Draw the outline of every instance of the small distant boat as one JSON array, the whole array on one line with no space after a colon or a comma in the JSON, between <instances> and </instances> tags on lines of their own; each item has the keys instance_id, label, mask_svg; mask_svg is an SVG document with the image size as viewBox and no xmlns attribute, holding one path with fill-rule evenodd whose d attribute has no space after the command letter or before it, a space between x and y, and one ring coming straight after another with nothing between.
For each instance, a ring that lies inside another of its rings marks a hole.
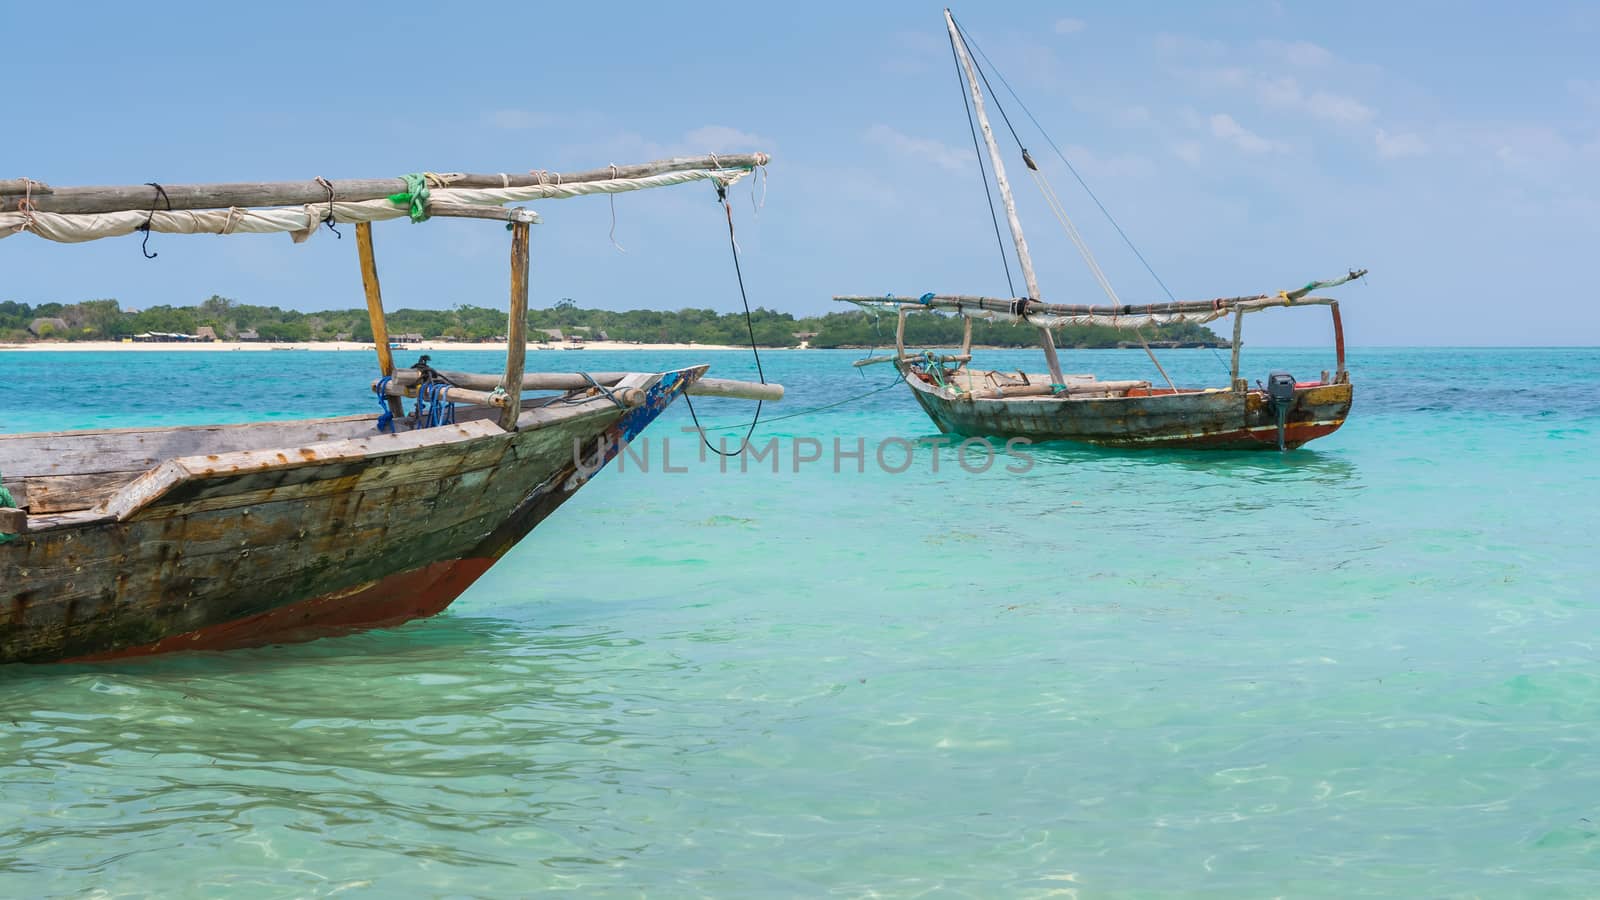
<instances>
[{"instance_id":1,"label":"small distant boat","mask_svg":"<svg viewBox=\"0 0 1600 900\"><path fill-rule=\"evenodd\" d=\"M1065 305L1042 301L1002 159L987 117L980 78L965 35L947 8L946 25L982 133L1028 291L1028 297L989 297L928 293L917 296L836 296L835 300L898 313L895 355L860 360L857 365L892 363L932 421L945 433L1042 441L1063 440L1126 448L1291 449L1339 429L1353 405L1353 390L1345 364L1343 328L1338 302L1312 293L1359 279L1365 270L1274 294L1135 305L1121 303L1026 149L1021 150L1022 159L1111 302L1107 305ZM1332 314L1336 368L1308 381L1277 371L1253 389L1240 374L1242 316L1273 307L1327 306ZM1170 379L1139 330L1145 326L1184 322L1205 323L1233 316L1232 359L1227 387L1180 387ZM1050 329L1071 325L1097 325L1133 330L1164 380L1165 387L1143 380L1098 380L1093 374L1064 374ZM973 318L1038 326L1047 372L1003 371L970 367ZM955 355L909 352L905 345L906 315L926 310L964 316L963 344Z\"/></svg>"},{"instance_id":2,"label":"small distant boat","mask_svg":"<svg viewBox=\"0 0 1600 900\"><path fill-rule=\"evenodd\" d=\"M0 663L108 659L177 650L218 649L314 638L354 629L390 625L440 612L592 477L679 396L698 393L771 401L782 398L781 386L709 379L705 365L656 372L524 373L531 212L504 202L643 189L705 179L724 188L768 160L760 153L684 158L568 174L446 176L269 184L173 185L157 188L158 212L150 213L152 187L51 189L37 182L0 182L0 238L28 230L50 239L78 241L134 232L290 232L303 240L328 221L353 222L380 376L372 385L380 409L365 415L228 425L158 427L0 435L0 579ZM425 357L410 369L396 369L387 338L370 222L406 216L487 219L511 229L511 283L506 370L482 375L433 370Z\"/></svg>"}]
</instances>

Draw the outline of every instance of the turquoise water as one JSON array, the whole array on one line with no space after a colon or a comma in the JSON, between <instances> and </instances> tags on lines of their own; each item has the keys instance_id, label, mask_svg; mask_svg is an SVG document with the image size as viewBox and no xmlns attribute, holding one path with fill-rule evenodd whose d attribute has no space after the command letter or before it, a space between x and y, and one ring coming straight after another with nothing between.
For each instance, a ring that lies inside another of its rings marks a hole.
<instances>
[{"instance_id":1,"label":"turquoise water","mask_svg":"<svg viewBox=\"0 0 1600 900\"><path fill-rule=\"evenodd\" d=\"M387 631L293 646L92 666L0 668L0 895L505 896L562 890L585 895L884 896L1594 896L1600 880L1600 592L1596 586L1600 350L1354 350L1357 409L1345 429L1296 453L1127 455L1061 445L1033 449L1028 471L969 473L924 440L904 473L882 471L870 453L883 438L933 436L904 388L757 430L782 439L780 472L698 461L681 405L654 427L649 469L609 470L542 526L443 616ZM0 431L335 414L368 409L372 360L357 353L1 354ZM851 370L848 352L770 352L767 373L790 388L779 415L873 389L890 373ZM725 378L751 374L746 354L569 353L530 354L545 369L651 368L708 359ZM1325 351L1246 351L1251 377L1284 367L1305 378L1332 364ZM1139 353L1064 353L1070 369L1147 378ZM1226 366L1206 350L1165 354L1175 378L1222 383ZM867 441L866 472L832 467L832 438ZM735 425L749 404L704 400L701 419ZM493 355L437 352L436 366L495 370ZM793 468L794 436L821 437L825 459ZM1038 365L1021 352L992 354L999 363Z\"/></svg>"}]
</instances>

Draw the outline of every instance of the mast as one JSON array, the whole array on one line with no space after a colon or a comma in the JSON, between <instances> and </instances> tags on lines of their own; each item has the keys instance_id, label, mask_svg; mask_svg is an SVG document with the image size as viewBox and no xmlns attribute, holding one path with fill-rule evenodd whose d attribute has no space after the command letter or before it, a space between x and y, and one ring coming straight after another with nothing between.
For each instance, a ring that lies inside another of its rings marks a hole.
<instances>
[{"instance_id":1,"label":"mast","mask_svg":"<svg viewBox=\"0 0 1600 900\"><path fill-rule=\"evenodd\" d=\"M946 8L944 13L951 39L968 84L979 124L991 159L998 188L1002 198L1024 278L1029 299L1037 301L1041 298L1027 245L1017 213L1002 159L986 115L982 92L964 41L953 20L950 10ZM1064 381L1052 336L1048 328L1040 327L1041 342L1053 383L1061 385Z\"/></svg>"}]
</instances>

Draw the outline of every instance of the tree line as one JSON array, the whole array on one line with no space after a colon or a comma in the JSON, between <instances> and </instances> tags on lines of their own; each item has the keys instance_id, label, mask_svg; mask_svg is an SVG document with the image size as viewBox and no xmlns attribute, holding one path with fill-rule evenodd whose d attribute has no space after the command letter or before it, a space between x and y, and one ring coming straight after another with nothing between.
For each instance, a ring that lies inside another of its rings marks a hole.
<instances>
[{"instance_id":1,"label":"tree line","mask_svg":"<svg viewBox=\"0 0 1600 900\"><path fill-rule=\"evenodd\" d=\"M0 342L115 340L146 333L194 335L207 326L221 340L235 340L251 331L267 342L373 340L366 309L307 312L252 305L215 295L195 306L160 305L137 311L123 310L116 299L31 305L15 301L0 301ZM793 347L804 341L817 348L855 348L892 345L896 316L855 310L803 317L761 308L752 310L748 327L743 313L721 313L708 309L614 311L582 308L568 298L548 308L528 311L530 341L553 340L546 330L580 338L649 343L749 344L752 329L758 346ZM385 316L390 335L417 334L428 340L490 341L506 337L506 312L490 308L462 304L446 310L398 309ZM908 346L954 346L961 341L962 322L953 316L919 314L907 317ZM973 341L979 346L1036 347L1037 329L1025 325L974 320ZM1129 332L1102 326L1072 326L1056 331L1058 344L1069 347L1113 347L1135 337ZM1218 338L1209 328L1188 323L1149 328L1144 334L1150 341L1209 342Z\"/></svg>"}]
</instances>

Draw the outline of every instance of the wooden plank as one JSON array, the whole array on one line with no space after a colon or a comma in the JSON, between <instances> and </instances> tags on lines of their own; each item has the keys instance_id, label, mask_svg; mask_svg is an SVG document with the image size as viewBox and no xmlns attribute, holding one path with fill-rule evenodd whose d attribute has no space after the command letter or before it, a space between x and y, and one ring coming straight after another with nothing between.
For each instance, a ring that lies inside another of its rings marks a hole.
<instances>
[{"instance_id":1,"label":"wooden plank","mask_svg":"<svg viewBox=\"0 0 1600 900\"><path fill-rule=\"evenodd\" d=\"M530 224L524 220L512 223L510 304L509 305L507 358L504 378L501 384L506 396L505 409L499 419L499 426L506 431L515 431L520 411L520 403L525 362L528 294Z\"/></svg>"},{"instance_id":2,"label":"wooden plank","mask_svg":"<svg viewBox=\"0 0 1600 900\"><path fill-rule=\"evenodd\" d=\"M16 507L22 509L30 509L31 505L28 484L20 480L5 480L4 485L11 494Z\"/></svg>"},{"instance_id":3,"label":"wooden plank","mask_svg":"<svg viewBox=\"0 0 1600 900\"><path fill-rule=\"evenodd\" d=\"M32 477L25 483L19 483L12 491L18 507L29 509L35 516L90 508L104 501L126 485L142 475L145 470Z\"/></svg>"},{"instance_id":4,"label":"wooden plank","mask_svg":"<svg viewBox=\"0 0 1600 900\"><path fill-rule=\"evenodd\" d=\"M126 520L184 482L214 475L237 475L280 468L291 468L340 461L357 461L374 456L388 455L437 444L467 440L502 433L492 422L474 422L402 433L311 445L294 449L255 450L167 460L158 467L122 489L105 504L106 511L122 520Z\"/></svg>"},{"instance_id":5,"label":"wooden plank","mask_svg":"<svg viewBox=\"0 0 1600 900\"><path fill-rule=\"evenodd\" d=\"M38 476L146 470L165 460L176 457L300 445L372 435L375 414L340 417L217 425L131 428L15 434L0 434L0 470L8 479Z\"/></svg>"},{"instance_id":6,"label":"wooden plank","mask_svg":"<svg viewBox=\"0 0 1600 900\"><path fill-rule=\"evenodd\" d=\"M57 187L48 194L34 196L34 207L41 212L89 213L158 208L180 210L327 204L330 190L320 181L308 180L291 182L259 182L196 184L162 184L163 194L150 185ZM598 182L645 177L662 173L703 169L746 169L767 164L769 157L763 153L715 155L711 154L667 159L638 164L614 166L573 173L541 172L462 174L448 176L450 188L493 188ZM384 198L408 190L402 178L338 179L330 181L335 198L343 202ZM0 208L16 209L14 197L0 198Z\"/></svg>"},{"instance_id":7,"label":"wooden plank","mask_svg":"<svg viewBox=\"0 0 1600 900\"><path fill-rule=\"evenodd\" d=\"M25 533L28 529L28 512L19 508L0 508L0 534L18 534Z\"/></svg>"}]
</instances>

